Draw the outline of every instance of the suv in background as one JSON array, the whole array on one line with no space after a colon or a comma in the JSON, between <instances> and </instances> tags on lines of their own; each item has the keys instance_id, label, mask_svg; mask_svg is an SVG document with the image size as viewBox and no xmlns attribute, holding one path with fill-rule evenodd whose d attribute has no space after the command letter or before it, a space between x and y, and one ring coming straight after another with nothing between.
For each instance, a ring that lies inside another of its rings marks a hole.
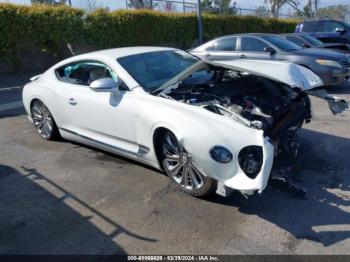
<instances>
[{"instance_id":1,"label":"suv in background","mask_svg":"<svg viewBox=\"0 0 350 262\"><path fill-rule=\"evenodd\" d=\"M336 20L317 20L313 21L305 21L297 24L295 32L298 33L306 33L312 35L320 40L325 43L343 43L350 44L350 25L345 22Z\"/></svg>"}]
</instances>

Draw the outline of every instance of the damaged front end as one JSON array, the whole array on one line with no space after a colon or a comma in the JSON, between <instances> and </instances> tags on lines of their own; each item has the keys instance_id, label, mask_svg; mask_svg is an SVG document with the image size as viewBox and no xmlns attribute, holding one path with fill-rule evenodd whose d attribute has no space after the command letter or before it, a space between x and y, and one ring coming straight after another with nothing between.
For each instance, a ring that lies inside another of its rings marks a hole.
<instances>
[{"instance_id":1,"label":"damaged front end","mask_svg":"<svg viewBox=\"0 0 350 262\"><path fill-rule=\"evenodd\" d=\"M311 106L309 95L315 96L326 100L333 114L340 113L350 107L346 101L329 95L323 90L315 90L316 87L321 87L323 83L319 77L306 68L285 62L247 61L226 61L222 62L206 62L183 75L162 91L159 95L191 105L199 107L231 119L248 127L262 132L261 142L262 146L247 146L240 151L237 158L238 164L243 173L238 174L227 180L218 182L218 193L223 195L227 194L227 187L241 191L244 195L249 195L257 190L260 194L266 186L271 170L273 159L281 157L294 158L298 155L299 139L299 132L303 125L311 121Z\"/></svg>"}]
</instances>

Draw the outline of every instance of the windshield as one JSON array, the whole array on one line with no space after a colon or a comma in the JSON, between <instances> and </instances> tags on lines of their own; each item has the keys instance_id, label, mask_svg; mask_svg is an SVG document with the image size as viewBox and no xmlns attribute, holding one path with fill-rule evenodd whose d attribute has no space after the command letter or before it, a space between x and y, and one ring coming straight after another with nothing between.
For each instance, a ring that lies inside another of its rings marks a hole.
<instances>
[{"instance_id":1,"label":"windshield","mask_svg":"<svg viewBox=\"0 0 350 262\"><path fill-rule=\"evenodd\" d=\"M340 22L344 25L344 26L346 30L350 30L350 23L343 21Z\"/></svg>"},{"instance_id":2,"label":"windshield","mask_svg":"<svg viewBox=\"0 0 350 262\"><path fill-rule=\"evenodd\" d=\"M291 51L301 49L301 47L281 37L272 35L264 35L260 37L274 45L283 51Z\"/></svg>"},{"instance_id":3,"label":"windshield","mask_svg":"<svg viewBox=\"0 0 350 262\"><path fill-rule=\"evenodd\" d=\"M308 42L313 46L314 46L318 47L324 45L322 44L324 43L319 40L311 36L307 35L300 35L300 37L301 37Z\"/></svg>"},{"instance_id":4,"label":"windshield","mask_svg":"<svg viewBox=\"0 0 350 262\"><path fill-rule=\"evenodd\" d=\"M140 85L146 91L150 93L155 90L187 68L199 61L199 59L184 51L180 50L168 50L166 51L159 51L144 53L118 58L117 60L120 64Z\"/></svg>"}]
</instances>

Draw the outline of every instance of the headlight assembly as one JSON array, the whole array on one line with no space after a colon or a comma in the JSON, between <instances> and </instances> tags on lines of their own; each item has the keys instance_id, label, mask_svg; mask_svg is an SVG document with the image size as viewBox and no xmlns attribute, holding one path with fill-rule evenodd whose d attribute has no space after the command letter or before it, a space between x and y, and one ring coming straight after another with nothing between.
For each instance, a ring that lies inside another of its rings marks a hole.
<instances>
[{"instance_id":1,"label":"headlight assembly","mask_svg":"<svg viewBox=\"0 0 350 262\"><path fill-rule=\"evenodd\" d=\"M263 163L263 151L261 146L247 146L242 149L239 153L238 158L239 164L241 168L248 177L254 180L260 171Z\"/></svg>"},{"instance_id":2,"label":"headlight assembly","mask_svg":"<svg viewBox=\"0 0 350 262\"><path fill-rule=\"evenodd\" d=\"M222 163L227 163L231 161L233 157L232 153L227 149L225 147L219 146L214 146L209 152L211 157L216 161Z\"/></svg>"},{"instance_id":3,"label":"headlight assembly","mask_svg":"<svg viewBox=\"0 0 350 262\"><path fill-rule=\"evenodd\" d=\"M338 68L340 68L338 69L342 68L342 65L336 61L332 60L327 60L319 59L315 61L317 62L317 63L324 66L328 66Z\"/></svg>"}]
</instances>

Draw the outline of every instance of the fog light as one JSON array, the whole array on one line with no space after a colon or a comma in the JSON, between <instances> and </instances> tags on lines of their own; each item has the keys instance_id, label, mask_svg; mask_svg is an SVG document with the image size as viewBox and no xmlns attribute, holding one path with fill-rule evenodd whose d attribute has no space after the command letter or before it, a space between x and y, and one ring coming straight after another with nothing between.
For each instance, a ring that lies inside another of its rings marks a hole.
<instances>
[{"instance_id":1,"label":"fog light","mask_svg":"<svg viewBox=\"0 0 350 262\"><path fill-rule=\"evenodd\" d=\"M227 163L231 161L233 157L232 153L227 149L221 146L214 146L209 152L211 157L216 161L222 163Z\"/></svg>"}]
</instances>

